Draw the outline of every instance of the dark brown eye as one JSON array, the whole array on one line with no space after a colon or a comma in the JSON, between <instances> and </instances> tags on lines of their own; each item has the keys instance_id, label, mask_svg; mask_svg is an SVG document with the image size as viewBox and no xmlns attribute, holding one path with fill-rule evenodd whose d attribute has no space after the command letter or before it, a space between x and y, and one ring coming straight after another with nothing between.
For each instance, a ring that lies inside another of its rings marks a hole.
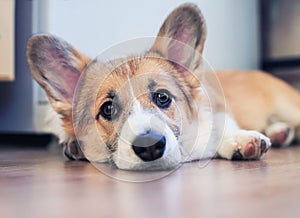
<instances>
[{"instance_id":1,"label":"dark brown eye","mask_svg":"<svg viewBox=\"0 0 300 218\"><path fill-rule=\"evenodd\" d=\"M100 108L99 115L100 115L105 119L110 121L114 119L118 114L118 110L116 105L111 101L108 101L104 103L103 104Z\"/></svg>"},{"instance_id":2,"label":"dark brown eye","mask_svg":"<svg viewBox=\"0 0 300 218\"><path fill-rule=\"evenodd\" d=\"M172 99L168 91L166 90L159 90L156 92L154 92L152 98L153 98L153 102L160 108L167 108L171 105Z\"/></svg>"}]
</instances>

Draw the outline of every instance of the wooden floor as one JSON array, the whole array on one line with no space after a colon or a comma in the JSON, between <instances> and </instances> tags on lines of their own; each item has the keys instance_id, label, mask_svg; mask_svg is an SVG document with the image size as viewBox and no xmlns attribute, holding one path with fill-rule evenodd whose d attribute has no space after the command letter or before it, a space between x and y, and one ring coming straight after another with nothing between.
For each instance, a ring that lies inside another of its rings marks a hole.
<instances>
[{"instance_id":1,"label":"wooden floor","mask_svg":"<svg viewBox=\"0 0 300 218\"><path fill-rule=\"evenodd\" d=\"M19 217L44 217L95 217L99 218L110 217L123 218L168 217L172 218L181 217L289 217L300 217L300 146L280 150L276 149L271 150L262 161L234 162L219 160L214 160L206 164L202 162L197 162L186 164L171 174L155 181L138 183L121 181L103 174L88 162L75 162L65 161L61 155L60 149L56 146L51 146L46 149L14 149L0 148L0 218ZM140 179L148 173L129 174L130 172L115 170L112 175L117 178L133 178L136 174Z\"/></svg>"}]
</instances>

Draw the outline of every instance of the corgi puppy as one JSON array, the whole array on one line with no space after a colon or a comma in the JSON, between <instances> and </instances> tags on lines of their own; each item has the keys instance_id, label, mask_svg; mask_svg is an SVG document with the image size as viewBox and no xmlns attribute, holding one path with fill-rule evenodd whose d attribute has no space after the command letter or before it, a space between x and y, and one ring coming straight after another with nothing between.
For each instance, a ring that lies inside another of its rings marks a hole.
<instances>
[{"instance_id":1,"label":"corgi puppy","mask_svg":"<svg viewBox=\"0 0 300 218\"><path fill-rule=\"evenodd\" d=\"M35 35L29 40L27 50L28 63L33 77L45 91L55 112L52 122L55 127L53 131L64 145L64 154L70 159L76 160L85 159L97 162L113 162L118 168L128 170L167 169L176 167L179 163L207 158L219 157L230 160L258 160L265 154L272 144L279 147L287 146L300 135L298 129L300 122L300 94L286 83L266 73L258 71L248 72L218 72L214 74L220 83L224 93L226 107L218 109L219 96L207 94L207 90L214 90L214 85L209 83L203 70L201 57L206 37L206 28L205 21L199 9L194 4L184 4L175 9L165 20L151 49L144 54L105 63L98 60L93 60L82 54L64 40L48 34ZM212 110L211 103L216 110Z\"/></svg>"}]
</instances>

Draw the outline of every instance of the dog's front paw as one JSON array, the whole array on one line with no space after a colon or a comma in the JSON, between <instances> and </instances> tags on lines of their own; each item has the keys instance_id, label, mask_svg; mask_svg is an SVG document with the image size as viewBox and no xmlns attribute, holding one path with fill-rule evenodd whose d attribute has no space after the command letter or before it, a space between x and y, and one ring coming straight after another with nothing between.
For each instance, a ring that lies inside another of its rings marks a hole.
<instances>
[{"instance_id":1,"label":"dog's front paw","mask_svg":"<svg viewBox=\"0 0 300 218\"><path fill-rule=\"evenodd\" d=\"M260 133L256 131L249 131L241 130L237 132L237 133L234 137L234 151L231 158L233 160L254 160L259 159L268 151L271 146L271 143L269 138Z\"/></svg>"},{"instance_id":2,"label":"dog's front paw","mask_svg":"<svg viewBox=\"0 0 300 218\"><path fill-rule=\"evenodd\" d=\"M68 158L70 160L86 160L86 158L82 151L81 150L77 142L78 141L69 141L71 142L64 143L63 146L63 152L64 156Z\"/></svg>"}]
</instances>

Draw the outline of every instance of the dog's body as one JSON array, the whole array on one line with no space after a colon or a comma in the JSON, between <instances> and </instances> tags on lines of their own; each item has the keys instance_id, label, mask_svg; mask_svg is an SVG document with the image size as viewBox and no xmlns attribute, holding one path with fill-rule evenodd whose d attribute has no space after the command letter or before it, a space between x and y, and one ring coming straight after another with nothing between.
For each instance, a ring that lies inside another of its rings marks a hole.
<instances>
[{"instance_id":1,"label":"dog's body","mask_svg":"<svg viewBox=\"0 0 300 218\"><path fill-rule=\"evenodd\" d=\"M285 83L263 72L220 72L215 75L222 85L227 106L226 109L214 96L206 93L210 88L204 85L201 54L203 50L206 34L205 22L199 10L194 5L183 5L175 10L164 23L152 48L144 55L108 63L93 61L81 54L63 40L49 35L40 35L32 37L28 44L27 56L33 77L45 90L56 113L62 120L51 119L51 123L61 122L62 130L56 127L56 132L65 146L65 154L71 159L85 159L101 162L112 160L120 169L164 169L174 167L181 162L218 156L227 159L241 159L245 160L258 159L267 151L272 143L279 146L288 146L297 134L297 128L300 123L300 96L298 92ZM84 75L74 96L75 88L83 71ZM88 125L94 125L96 130L91 129ZM75 97L75 105L71 105ZM77 143L81 143L80 149ZM259 132L265 133L267 137Z\"/></svg>"}]
</instances>

